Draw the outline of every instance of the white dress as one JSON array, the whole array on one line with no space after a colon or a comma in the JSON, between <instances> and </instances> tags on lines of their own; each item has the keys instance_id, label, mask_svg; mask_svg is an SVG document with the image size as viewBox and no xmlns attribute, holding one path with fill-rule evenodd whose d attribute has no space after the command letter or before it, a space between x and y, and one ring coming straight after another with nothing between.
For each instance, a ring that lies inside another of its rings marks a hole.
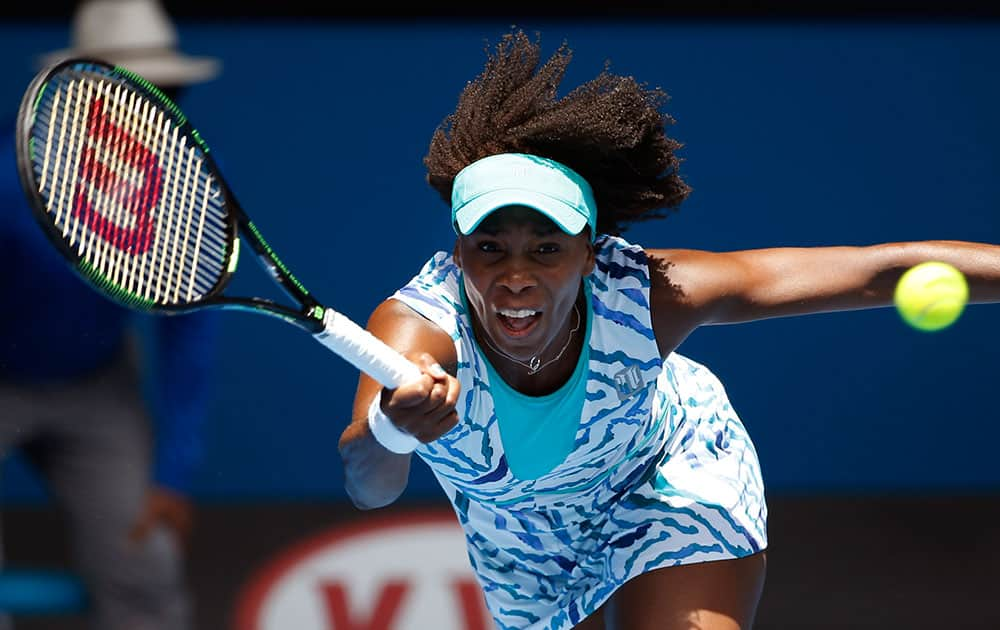
<instances>
[{"instance_id":1,"label":"white dress","mask_svg":"<svg viewBox=\"0 0 1000 630\"><path fill-rule=\"evenodd\" d=\"M649 310L649 274L644 250L618 237L604 236L596 240L596 271L587 277L589 358L585 400L572 449L562 462L535 479L517 479L507 465L484 357L477 347L460 289L461 272L447 253L439 252L428 261L418 275L393 295L443 329L455 342L461 391L457 406L460 424L436 441L419 447L415 452L430 467L451 502L467 537L470 561L484 591L488 606L499 629L555 630L572 627L601 606L621 584L638 575L660 567L742 557L766 548L766 504L756 451L718 379L707 368L676 353L661 361L652 328Z\"/></svg>"}]
</instances>

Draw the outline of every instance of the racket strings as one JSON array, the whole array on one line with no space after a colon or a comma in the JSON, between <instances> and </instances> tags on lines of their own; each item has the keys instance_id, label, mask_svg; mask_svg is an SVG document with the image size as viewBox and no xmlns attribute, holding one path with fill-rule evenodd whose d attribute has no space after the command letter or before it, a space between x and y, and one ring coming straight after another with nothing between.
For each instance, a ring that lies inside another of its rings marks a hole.
<instances>
[{"instance_id":1,"label":"racket strings","mask_svg":"<svg viewBox=\"0 0 1000 630\"><path fill-rule=\"evenodd\" d=\"M224 197L212 172L204 164L204 153L159 105L116 82L83 77L57 79L41 94L32 131L33 157L39 191L46 203L48 216L79 257L85 270L134 301L173 304L195 301L213 289L229 263L230 241Z\"/></svg>"}]
</instances>

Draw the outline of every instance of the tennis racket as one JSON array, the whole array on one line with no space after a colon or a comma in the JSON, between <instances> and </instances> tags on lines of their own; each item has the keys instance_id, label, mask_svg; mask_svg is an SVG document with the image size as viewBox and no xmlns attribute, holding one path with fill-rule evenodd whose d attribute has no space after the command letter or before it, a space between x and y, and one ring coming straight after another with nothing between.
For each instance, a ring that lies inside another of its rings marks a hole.
<instances>
[{"instance_id":1,"label":"tennis racket","mask_svg":"<svg viewBox=\"0 0 1000 630\"><path fill-rule=\"evenodd\" d=\"M169 314L209 308L249 311L273 316L301 327L334 352L388 388L395 388L420 377L418 366L342 314L318 302L280 260L233 196L203 139L175 104L151 83L128 70L93 59L76 58L52 65L35 76L23 97L16 122L17 162L20 178L37 220L49 238L79 274L102 294L132 309ZM295 307L260 297L227 296L222 293L236 271L241 239L246 241L275 282L296 302Z\"/></svg>"}]
</instances>

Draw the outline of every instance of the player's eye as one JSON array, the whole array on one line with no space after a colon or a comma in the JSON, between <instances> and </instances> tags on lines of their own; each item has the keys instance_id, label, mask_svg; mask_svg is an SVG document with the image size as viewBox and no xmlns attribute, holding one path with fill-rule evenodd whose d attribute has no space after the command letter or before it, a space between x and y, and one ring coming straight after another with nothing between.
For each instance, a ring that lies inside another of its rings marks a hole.
<instances>
[{"instance_id":1,"label":"player's eye","mask_svg":"<svg viewBox=\"0 0 1000 630\"><path fill-rule=\"evenodd\" d=\"M499 243L495 241L489 240L480 241L477 245L477 249L482 252L487 253L497 253L501 251Z\"/></svg>"},{"instance_id":2,"label":"player's eye","mask_svg":"<svg viewBox=\"0 0 1000 630\"><path fill-rule=\"evenodd\" d=\"M550 242L552 243L544 243L540 245L537 250L539 254L552 254L560 252L560 247L558 243Z\"/></svg>"}]
</instances>

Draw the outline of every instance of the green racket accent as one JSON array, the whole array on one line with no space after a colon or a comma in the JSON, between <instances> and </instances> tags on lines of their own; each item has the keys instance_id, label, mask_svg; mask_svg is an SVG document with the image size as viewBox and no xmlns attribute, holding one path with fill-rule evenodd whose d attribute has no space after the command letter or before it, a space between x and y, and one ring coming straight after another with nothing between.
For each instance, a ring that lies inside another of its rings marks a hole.
<instances>
[{"instance_id":1,"label":"green racket accent","mask_svg":"<svg viewBox=\"0 0 1000 630\"><path fill-rule=\"evenodd\" d=\"M113 298L134 308L145 310L151 309L157 305L155 301L149 299L128 291L96 270L87 260L81 259L78 264L78 269L102 290Z\"/></svg>"},{"instance_id":2,"label":"green racket accent","mask_svg":"<svg viewBox=\"0 0 1000 630\"><path fill-rule=\"evenodd\" d=\"M287 278L303 295L308 296L309 292L297 279L278 257L268 244L252 221L248 221L247 225L256 239L260 247L264 250L267 260L277 266L287 277Z\"/></svg>"},{"instance_id":3,"label":"green racket accent","mask_svg":"<svg viewBox=\"0 0 1000 630\"><path fill-rule=\"evenodd\" d=\"M48 87L47 85L42 89L40 90L33 104L33 109L37 110L40 102L41 102L46 90Z\"/></svg>"},{"instance_id":4,"label":"green racket accent","mask_svg":"<svg viewBox=\"0 0 1000 630\"><path fill-rule=\"evenodd\" d=\"M233 241L232 252L228 264L227 268L227 272L231 274L235 272L238 264L239 258L240 246L240 242L238 239Z\"/></svg>"},{"instance_id":5,"label":"green racket accent","mask_svg":"<svg viewBox=\"0 0 1000 630\"><path fill-rule=\"evenodd\" d=\"M188 119L175 103L155 85L132 71L120 66L115 66L115 71L129 78L148 90L152 95L157 97L163 105L169 109L177 119L177 125L188 125ZM202 138L198 130L193 128L188 130L192 138L205 153L209 152L208 146Z\"/></svg>"},{"instance_id":6,"label":"green racket accent","mask_svg":"<svg viewBox=\"0 0 1000 630\"><path fill-rule=\"evenodd\" d=\"M157 86L144 78L120 66L115 66L115 71L127 77L131 80L139 84L155 96L160 99L161 103L169 109L175 116L179 125L187 125L189 123L186 117L176 104L171 101ZM204 153L209 153L210 149L204 141L198 131L193 128L189 129L190 134Z\"/></svg>"},{"instance_id":7,"label":"green racket accent","mask_svg":"<svg viewBox=\"0 0 1000 630\"><path fill-rule=\"evenodd\" d=\"M325 315L326 310L323 306L315 305L309 311L307 315L310 317L320 321L322 321Z\"/></svg>"},{"instance_id":8,"label":"green racket accent","mask_svg":"<svg viewBox=\"0 0 1000 630\"><path fill-rule=\"evenodd\" d=\"M33 103L33 109L37 111L39 105L42 101L44 94L49 85L45 85L39 92ZM32 135L28 142L28 145L32 162L35 158L35 139Z\"/></svg>"},{"instance_id":9,"label":"green racket accent","mask_svg":"<svg viewBox=\"0 0 1000 630\"><path fill-rule=\"evenodd\" d=\"M141 76L132 72L121 66L115 66L114 70L119 74L123 75L144 88L159 99L163 105L170 109L176 118L179 125L183 125L187 123L187 119L181 111L158 87Z\"/></svg>"}]
</instances>

